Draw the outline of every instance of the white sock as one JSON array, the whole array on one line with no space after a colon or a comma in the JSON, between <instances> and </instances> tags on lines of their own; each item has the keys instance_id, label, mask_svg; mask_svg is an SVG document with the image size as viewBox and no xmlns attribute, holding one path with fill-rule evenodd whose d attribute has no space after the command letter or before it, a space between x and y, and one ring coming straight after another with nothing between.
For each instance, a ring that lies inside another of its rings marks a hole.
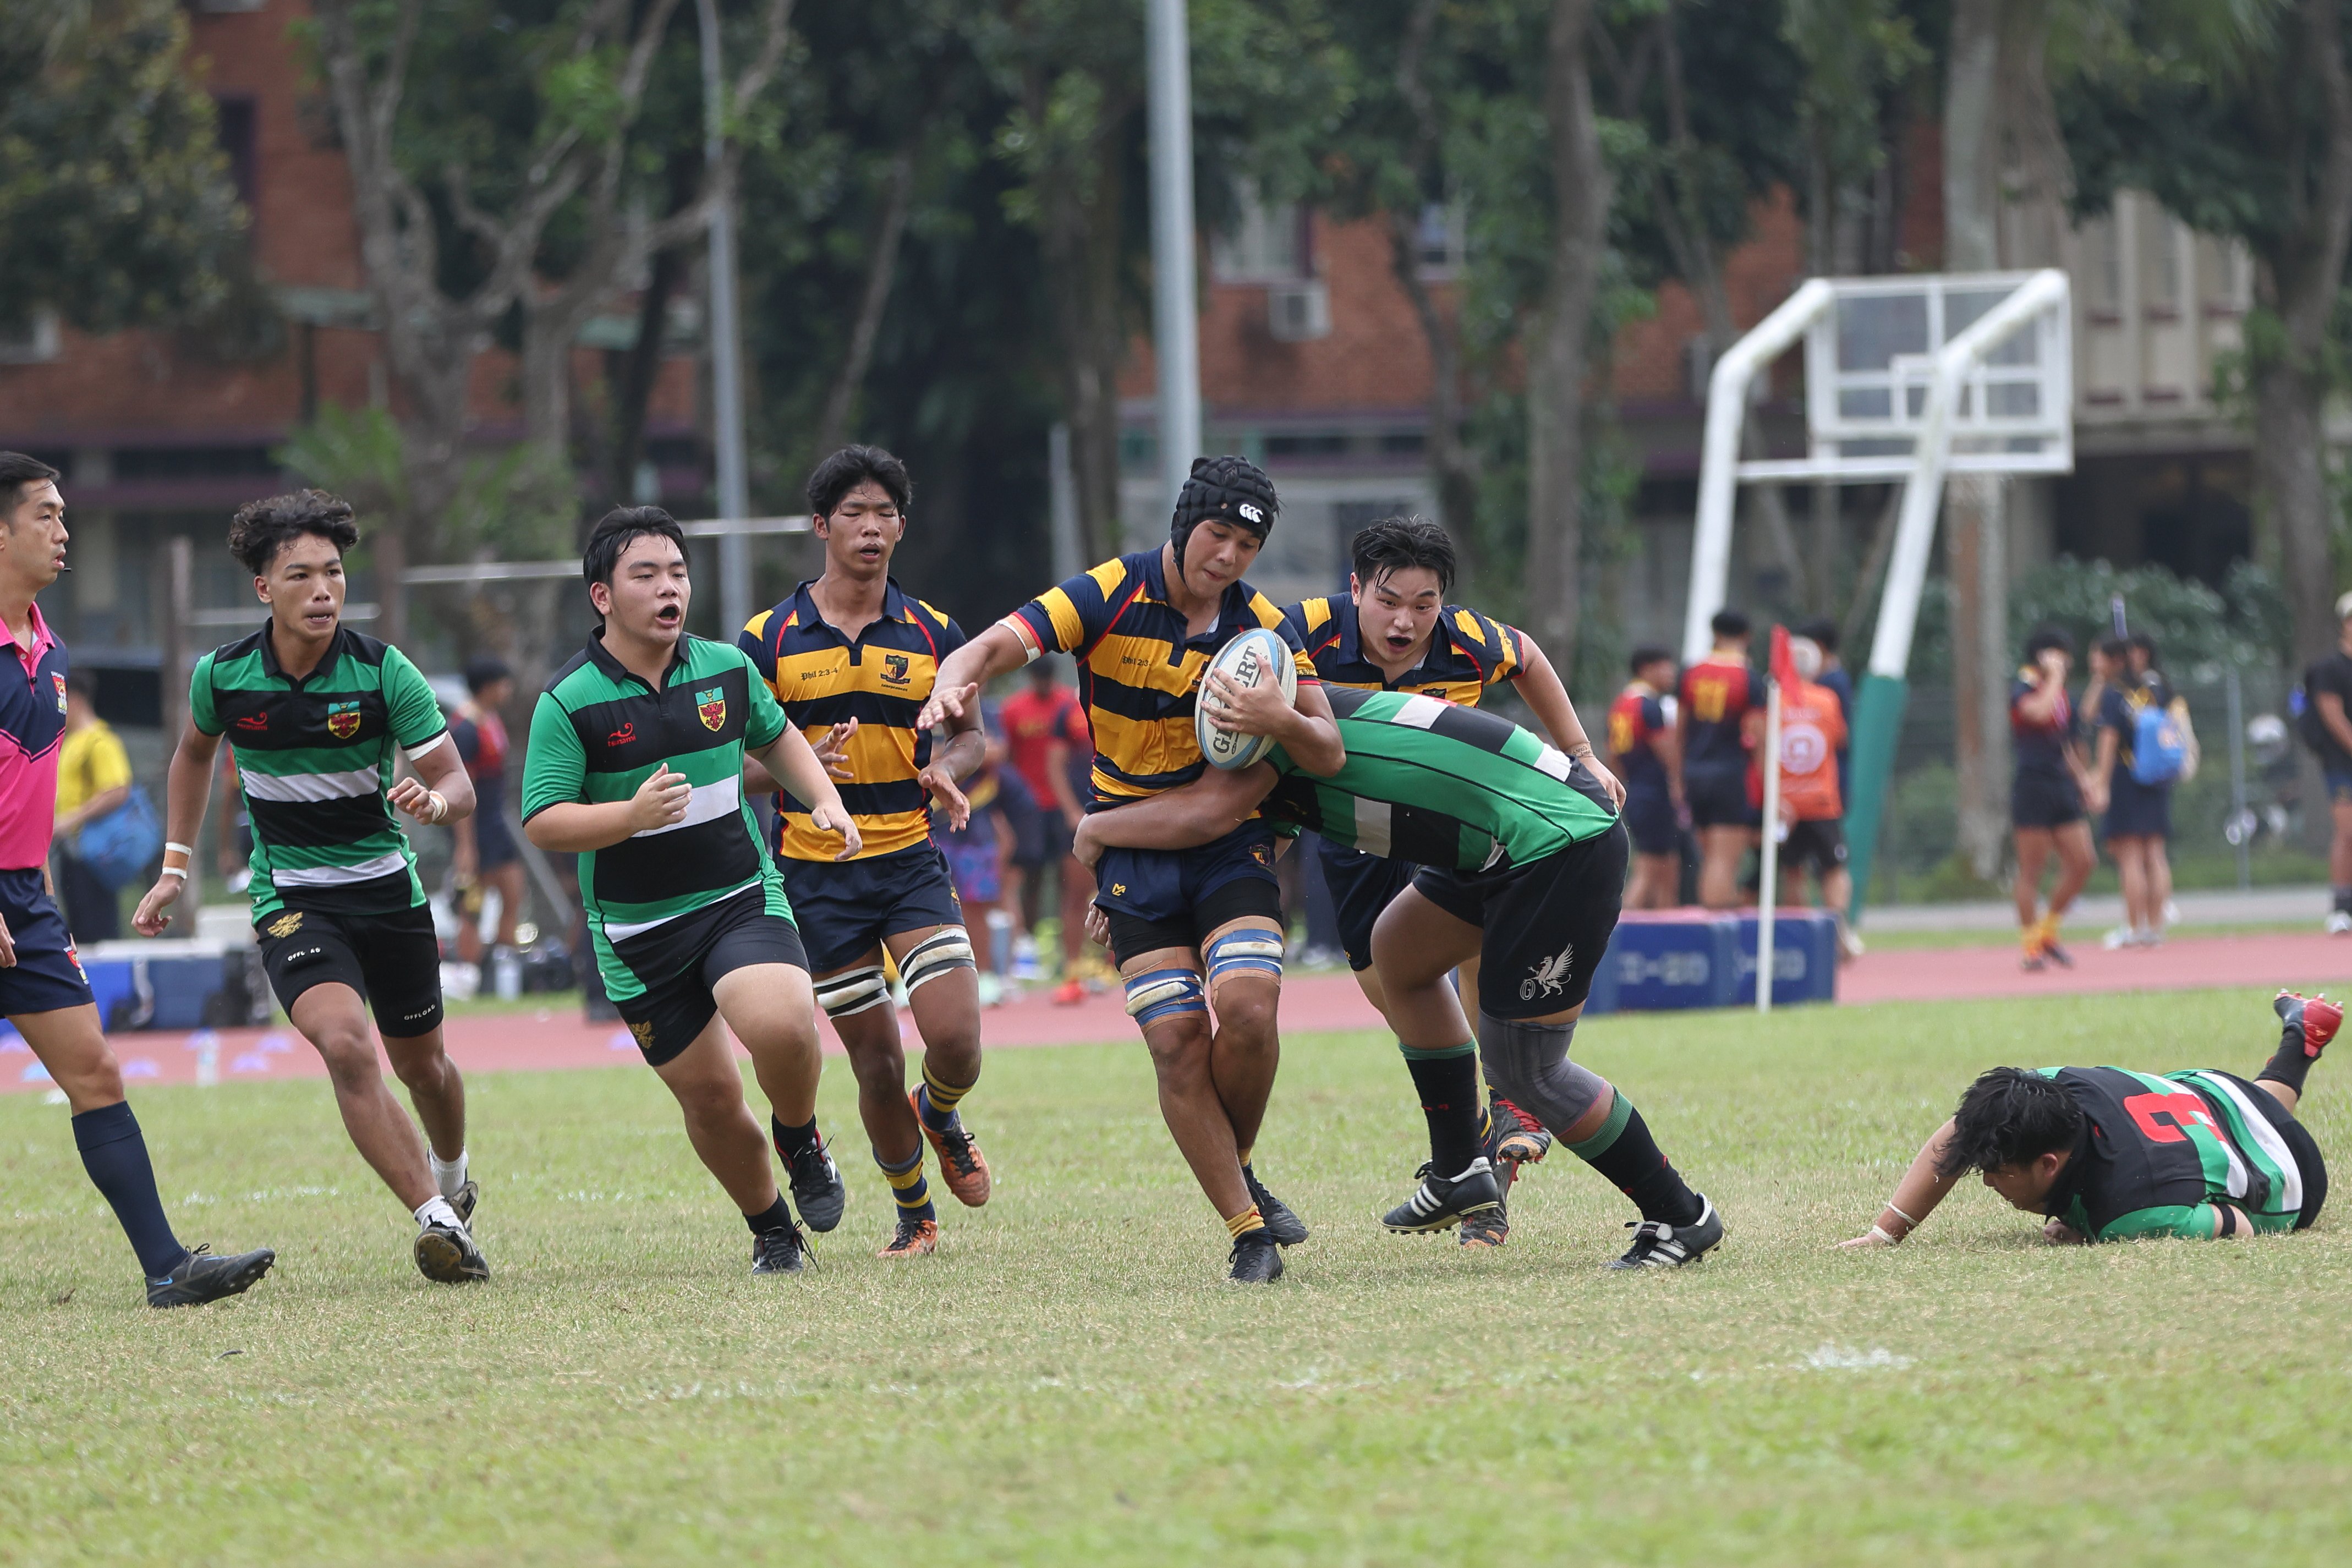
<instances>
[{"instance_id":1,"label":"white sock","mask_svg":"<svg viewBox=\"0 0 2352 1568\"><path fill-rule=\"evenodd\" d=\"M467 1182L467 1157L463 1149L454 1161L446 1162L431 1152L428 1144L428 1156L433 1174L441 1195L446 1198L454 1198Z\"/></svg>"},{"instance_id":2,"label":"white sock","mask_svg":"<svg viewBox=\"0 0 2352 1568\"><path fill-rule=\"evenodd\" d=\"M462 1221L446 1197L435 1196L414 1211L415 1216L422 1228L437 1223L459 1229L463 1228Z\"/></svg>"}]
</instances>

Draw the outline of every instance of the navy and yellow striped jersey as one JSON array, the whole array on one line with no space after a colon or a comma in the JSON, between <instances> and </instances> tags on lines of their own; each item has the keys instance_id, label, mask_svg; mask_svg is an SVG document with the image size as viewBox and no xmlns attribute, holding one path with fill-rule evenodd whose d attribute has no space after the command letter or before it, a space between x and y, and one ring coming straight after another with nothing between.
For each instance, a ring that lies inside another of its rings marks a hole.
<instances>
[{"instance_id":1,"label":"navy and yellow striped jersey","mask_svg":"<svg viewBox=\"0 0 2352 1568\"><path fill-rule=\"evenodd\" d=\"M1463 706L1477 706L1486 686L1520 677L1527 666L1525 634L1469 608L1446 605L1435 622L1423 661L1391 682L1361 648L1357 605L1347 596L1307 599L1285 608L1283 616L1327 684L1359 689L1407 691L1444 698Z\"/></svg>"},{"instance_id":2,"label":"navy and yellow striped jersey","mask_svg":"<svg viewBox=\"0 0 2352 1568\"><path fill-rule=\"evenodd\" d=\"M749 621L737 644L782 706L790 721L815 744L835 722L859 721L847 752L855 780L838 784L845 806L856 819L864 843L857 858L889 854L920 843L929 836L929 799L916 778L930 760L931 736L914 728L918 714L932 691L940 662L963 645L965 637L953 619L887 581L882 613L853 642L824 619L803 581L791 596ZM778 852L788 858L830 862L839 851L839 837L813 828L807 805L779 791Z\"/></svg>"},{"instance_id":3,"label":"navy and yellow striped jersey","mask_svg":"<svg viewBox=\"0 0 2352 1568\"><path fill-rule=\"evenodd\" d=\"M1188 637L1185 616L1169 602L1160 548L1110 560L1043 594L1004 620L1032 650L1074 654L1096 748L1090 806L1139 799L1199 778L1205 766L1194 731L1195 696L1207 665L1218 649L1245 629L1275 630L1293 650L1298 680L1312 685L1318 678L1295 634L1269 598L1239 581L1224 589L1215 626L1198 637Z\"/></svg>"}]
</instances>

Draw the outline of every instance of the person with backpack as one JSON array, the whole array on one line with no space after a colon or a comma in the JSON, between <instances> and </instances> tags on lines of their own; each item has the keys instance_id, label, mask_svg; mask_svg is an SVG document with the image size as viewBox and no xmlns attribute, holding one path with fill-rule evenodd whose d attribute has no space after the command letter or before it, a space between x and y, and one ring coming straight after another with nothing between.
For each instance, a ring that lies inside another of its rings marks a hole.
<instances>
[{"instance_id":1,"label":"person with backpack","mask_svg":"<svg viewBox=\"0 0 2352 1568\"><path fill-rule=\"evenodd\" d=\"M2190 751L2185 705L2156 666L2152 640L2110 637L2099 645L2109 679L2097 713L2096 771L2099 795L2105 803L2105 830L2107 847L2117 865L2125 905L2125 924L2109 932L2103 944L2109 949L2159 945L2171 885L2168 849L2171 790L2187 769Z\"/></svg>"},{"instance_id":2,"label":"person with backpack","mask_svg":"<svg viewBox=\"0 0 2352 1568\"><path fill-rule=\"evenodd\" d=\"M68 675L63 736L59 751L56 835L57 885L71 935L81 945L120 938L119 890L141 876L163 847L152 805L139 793L122 741L97 712L95 677L88 669L75 669Z\"/></svg>"},{"instance_id":3,"label":"person with backpack","mask_svg":"<svg viewBox=\"0 0 2352 1568\"><path fill-rule=\"evenodd\" d=\"M2329 867L2332 902L2324 928L2331 934L2352 934L2352 592L2336 601L2340 634L2336 648L2307 668L2304 675L2295 713L2297 733L2320 763L2332 818Z\"/></svg>"}]
</instances>

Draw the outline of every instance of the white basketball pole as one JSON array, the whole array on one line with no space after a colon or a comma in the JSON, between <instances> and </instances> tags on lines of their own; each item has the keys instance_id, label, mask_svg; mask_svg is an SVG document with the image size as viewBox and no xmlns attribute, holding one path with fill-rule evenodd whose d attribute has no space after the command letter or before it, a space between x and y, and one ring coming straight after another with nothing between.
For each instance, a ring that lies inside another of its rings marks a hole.
<instances>
[{"instance_id":1,"label":"white basketball pole","mask_svg":"<svg viewBox=\"0 0 2352 1568\"><path fill-rule=\"evenodd\" d=\"M1783 694L1779 681L1767 677L1768 692L1764 752L1764 791L1760 869L1756 1007L1759 1015L1770 1013L1775 943L1775 915L1777 907L1780 784L1780 745Z\"/></svg>"}]
</instances>

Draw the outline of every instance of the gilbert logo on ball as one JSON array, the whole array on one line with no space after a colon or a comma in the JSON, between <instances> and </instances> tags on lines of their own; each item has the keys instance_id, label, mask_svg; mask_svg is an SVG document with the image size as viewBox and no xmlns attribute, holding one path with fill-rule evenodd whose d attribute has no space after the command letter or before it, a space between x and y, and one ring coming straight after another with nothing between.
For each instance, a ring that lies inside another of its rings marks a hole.
<instances>
[{"instance_id":1,"label":"gilbert logo on ball","mask_svg":"<svg viewBox=\"0 0 2352 1568\"><path fill-rule=\"evenodd\" d=\"M1218 728L1212 719L1222 715L1223 705L1210 689L1209 675L1223 674L1235 685L1247 690L1275 681L1286 706L1296 700L1297 676L1289 647L1275 632L1262 627L1246 630L1221 647L1206 665L1195 701L1195 736L1203 757L1213 765L1227 770L1244 768L1263 759L1275 746L1271 739Z\"/></svg>"}]
</instances>

